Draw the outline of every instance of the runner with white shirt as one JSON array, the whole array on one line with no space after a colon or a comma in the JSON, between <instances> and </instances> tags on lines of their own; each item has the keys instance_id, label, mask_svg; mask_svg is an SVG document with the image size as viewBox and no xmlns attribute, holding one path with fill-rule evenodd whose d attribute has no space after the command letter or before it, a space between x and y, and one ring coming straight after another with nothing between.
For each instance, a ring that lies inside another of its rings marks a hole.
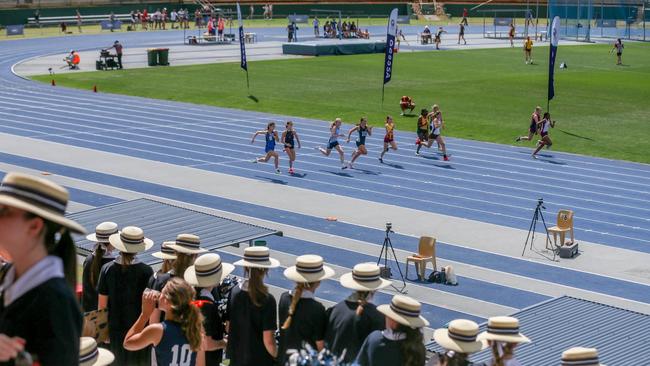
<instances>
[{"instance_id":1,"label":"runner with white shirt","mask_svg":"<svg viewBox=\"0 0 650 366\"><path fill-rule=\"evenodd\" d=\"M538 129L540 132L541 140L539 140L536 150L533 152L532 157L536 160L536 155L545 145L549 149L552 145L552 141L549 135L549 130L555 126L555 121L551 120L550 113L546 112L543 118L539 123Z\"/></svg>"}]
</instances>

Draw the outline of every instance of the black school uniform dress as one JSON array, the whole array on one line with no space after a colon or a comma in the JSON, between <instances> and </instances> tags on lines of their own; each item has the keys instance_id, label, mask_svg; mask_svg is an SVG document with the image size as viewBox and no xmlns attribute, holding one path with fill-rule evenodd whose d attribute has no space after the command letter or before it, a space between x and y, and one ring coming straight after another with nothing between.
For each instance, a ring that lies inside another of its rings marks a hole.
<instances>
[{"instance_id":1,"label":"black school uniform dress","mask_svg":"<svg viewBox=\"0 0 650 366\"><path fill-rule=\"evenodd\" d=\"M82 282L83 293L82 298L82 307L84 312L88 312L97 310L98 295L97 288L98 278L95 279L96 283L94 287L90 282L91 269L91 265L95 255L94 253L90 253L85 259L83 263ZM101 267L114 260L114 256L107 253L101 260Z\"/></svg>"},{"instance_id":2,"label":"black school uniform dress","mask_svg":"<svg viewBox=\"0 0 650 366\"><path fill-rule=\"evenodd\" d=\"M400 349L404 336L400 337L398 333L394 333L389 330L378 331L378 330L371 333L366 339L362 345L355 362L360 366L394 366L403 364L403 357Z\"/></svg>"},{"instance_id":3,"label":"black school uniform dress","mask_svg":"<svg viewBox=\"0 0 650 366\"><path fill-rule=\"evenodd\" d=\"M314 299L314 293L307 291L303 291L301 298L297 304L292 319L291 325L288 329L280 331L280 339L278 353L278 357L282 366L288 359L286 352L287 350L294 349L301 350L303 342L307 342L316 350L316 341L320 340L324 340L327 322L327 317L325 309L321 303ZM289 309L293 295L289 292L285 292L281 296L278 307L279 321L281 327L288 316Z\"/></svg>"},{"instance_id":4,"label":"black school uniform dress","mask_svg":"<svg viewBox=\"0 0 650 366\"><path fill-rule=\"evenodd\" d=\"M267 351L264 345L263 336L263 331L275 331L277 327L276 299L268 293L260 307L253 305L247 290L247 281L232 289L228 302L228 310L226 319L230 321L230 326L226 353L231 366L274 366L274 359Z\"/></svg>"},{"instance_id":5,"label":"black school uniform dress","mask_svg":"<svg viewBox=\"0 0 650 366\"><path fill-rule=\"evenodd\" d=\"M64 278L63 269L63 264L60 258L53 256L47 256L29 269L15 282L15 270L11 267L6 274L0 290L0 334L4 334L10 337L18 336L26 340L25 348L41 366L66 366L79 364L79 339L81 335L82 321L82 314L75 295ZM0 364L1 365L13 365L13 361Z\"/></svg>"},{"instance_id":6,"label":"black school uniform dress","mask_svg":"<svg viewBox=\"0 0 650 366\"><path fill-rule=\"evenodd\" d=\"M120 256L113 261L108 263L102 267L98 284L98 290L99 294L108 296L110 349L115 355L115 365L149 365L151 352L148 347L139 351L126 351L122 345L127 332L138 318L141 312L141 304L142 294L153 271L148 265L136 261L130 265L122 265Z\"/></svg>"},{"instance_id":7,"label":"black school uniform dress","mask_svg":"<svg viewBox=\"0 0 650 366\"><path fill-rule=\"evenodd\" d=\"M225 327L224 326L224 321L219 313L216 301L218 301L211 292L203 289L197 294L196 303L199 307L204 318L204 330L206 335L216 340L220 340L224 338ZM223 349L205 352L206 366L219 366L223 358Z\"/></svg>"},{"instance_id":8,"label":"black school uniform dress","mask_svg":"<svg viewBox=\"0 0 650 366\"><path fill-rule=\"evenodd\" d=\"M356 294L353 294L347 299L328 309L328 321L325 339L329 349L335 354L340 356L345 349L344 361L347 363L354 361L364 341L370 333L376 330L383 330L385 326L385 316L376 309L376 305L369 303L365 305L361 316L356 316L356 310L358 306Z\"/></svg>"}]
</instances>

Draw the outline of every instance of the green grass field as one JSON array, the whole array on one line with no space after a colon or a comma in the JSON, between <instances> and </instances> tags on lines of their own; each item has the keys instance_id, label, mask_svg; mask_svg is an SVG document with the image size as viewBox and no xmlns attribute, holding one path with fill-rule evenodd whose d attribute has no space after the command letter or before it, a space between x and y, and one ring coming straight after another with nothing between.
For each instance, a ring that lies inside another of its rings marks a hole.
<instances>
[{"instance_id":1,"label":"green grass field","mask_svg":"<svg viewBox=\"0 0 650 366\"><path fill-rule=\"evenodd\" d=\"M412 96L417 104L416 112L435 103L440 105L445 117L446 126L445 135L500 143L513 144L515 136L527 133L531 113L536 104L546 107L548 47L536 47L534 51L535 65L524 65L522 49L501 49L433 52L402 52L397 54L393 79L386 87L385 104L381 106L381 91L383 54L251 62L249 66L252 98L248 97L244 72L234 63L126 70L117 72L90 72L57 75L57 84L89 90L94 84L103 92L116 93L330 120L339 116L347 122L357 121L360 116L367 116L372 124L381 125L386 114L394 115L399 129L415 131L416 116L400 117L398 103L400 96L407 94ZM569 68L556 71L556 97L551 103L552 117L558 122L551 134L554 141L554 149L583 154L650 163L650 45L627 42L624 57L625 66L615 66L615 56L610 54L608 45L560 46L557 63L566 62ZM50 83L51 76L39 76L34 79Z\"/></svg>"}]
</instances>

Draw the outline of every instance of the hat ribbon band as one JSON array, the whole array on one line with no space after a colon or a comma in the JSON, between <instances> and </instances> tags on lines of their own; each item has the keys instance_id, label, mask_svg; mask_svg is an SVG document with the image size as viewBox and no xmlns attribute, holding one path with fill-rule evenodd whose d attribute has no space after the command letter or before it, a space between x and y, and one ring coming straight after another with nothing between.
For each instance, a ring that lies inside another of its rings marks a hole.
<instances>
[{"instance_id":1,"label":"hat ribbon band","mask_svg":"<svg viewBox=\"0 0 650 366\"><path fill-rule=\"evenodd\" d=\"M116 231L109 233L101 233L97 232L96 231L95 236L97 240L101 240L108 241L109 237L114 234L118 232Z\"/></svg>"},{"instance_id":2,"label":"hat ribbon band","mask_svg":"<svg viewBox=\"0 0 650 366\"><path fill-rule=\"evenodd\" d=\"M243 258L244 258L245 261L256 262L265 262L269 261L270 257L269 255L263 256L253 256L247 255L245 254Z\"/></svg>"},{"instance_id":3,"label":"hat ribbon band","mask_svg":"<svg viewBox=\"0 0 650 366\"><path fill-rule=\"evenodd\" d=\"M195 267L195 272L197 276L201 277L205 277L213 275L221 271L222 267L221 262L217 267L206 269L208 270L200 270Z\"/></svg>"},{"instance_id":4,"label":"hat ribbon band","mask_svg":"<svg viewBox=\"0 0 650 366\"><path fill-rule=\"evenodd\" d=\"M47 206L46 209L52 210L60 214L65 214L67 202L60 201L53 197L45 195L41 192L30 190L25 188L5 183L0 188L0 193L15 197L17 198L39 206Z\"/></svg>"},{"instance_id":5,"label":"hat ribbon band","mask_svg":"<svg viewBox=\"0 0 650 366\"><path fill-rule=\"evenodd\" d=\"M407 316L410 317L419 317L420 315L420 311L414 311L401 308L397 306L393 303L391 303L390 306L391 310L401 315Z\"/></svg>"},{"instance_id":6,"label":"hat ribbon band","mask_svg":"<svg viewBox=\"0 0 650 366\"><path fill-rule=\"evenodd\" d=\"M79 360L80 363L82 363L95 359L98 355L99 352L97 347L96 346L92 348L88 353L80 355Z\"/></svg>"},{"instance_id":7,"label":"hat ribbon band","mask_svg":"<svg viewBox=\"0 0 650 366\"><path fill-rule=\"evenodd\" d=\"M165 254L175 254L175 251L173 249L166 246L162 246L161 248L161 252Z\"/></svg>"},{"instance_id":8,"label":"hat ribbon band","mask_svg":"<svg viewBox=\"0 0 650 366\"><path fill-rule=\"evenodd\" d=\"M519 333L519 327L513 327L507 328L499 327L499 328L487 326L487 332L489 333L503 335L518 335Z\"/></svg>"},{"instance_id":9,"label":"hat ribbon band","mask_svg":"<svg viewBox=\"0 0 650 366\"><path fill-rule=\"evenodd\" d=\"M120 238L123 243L130 245L139 245L144 243L144 238L141 238L133 239L125 237L123 234L120 234Z\"/></svg>"},{"instance_id":10,"label":"hat ribbon band","mask_svg":"<svg viewBox=\"0 0 650 366\"><path fill-rule=\"evenodd\" d=\"M470 336L456 333L449 329L448 330L448 336L452 339L463 342L475 342L478 336L474 335L470 335Z\"/></svg>"},{"instance_id":11,"label":"hat ribbon band","mask_svg":"<svg viewBox=\"0 0 650 366\"><path fill-rule=\"evenodd\" d=\"M200 246L200 242L196 242L181 240L176 240L176 244L180 246L194 248L199 248Z\"/></svg>"},{"instance_id":12,"label":"hat ribbon band","mask_svg":"<svg viewBox=\"0 0 650 366\"><path fill-rule=\"evenodd\" d=\"M357 281L362 282L373 282L379 280L380 278L379 274L367 275L360 275L353 272L352 274L352 278Z\"/></svg>"},{"instance_id":13,"label":"hat ribbon band","mask_svg":"<svg viewBox=\"0 0 650 366\"><path fill-rule=\"evenodd\" d=\"M591 365L595 365L599 364L599 359L600 358L597 357L593 358L586 359L572 360L562 360L562 365L565 366L570 366Z\"/></svg>"},{"instance_id":14,"label":"hat ribbon band","mask_svg":"<svg viewBox=\"0 0 650 366\"><path fill-rule=\"evenodd\" d=\"M301 266L297 264L296 267L296 271L300 273L318 273L322 271L323 271L323 264L318 265L320 266L314 267L307 267Z\"/></svg>"}]
</instances>

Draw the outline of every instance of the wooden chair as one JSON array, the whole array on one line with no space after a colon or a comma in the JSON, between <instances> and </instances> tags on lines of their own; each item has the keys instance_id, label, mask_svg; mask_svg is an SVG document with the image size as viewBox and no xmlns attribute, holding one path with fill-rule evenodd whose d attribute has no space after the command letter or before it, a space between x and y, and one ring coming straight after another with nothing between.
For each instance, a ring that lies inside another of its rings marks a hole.
<instances>
[{"instance_id":1,"label":"wooden chair","mask_svg":"<svg viewBox=\"0 0 650 366\"><path fill-rule=\"evenodd\" d=\"M433 266L433 270L435 271L437 267L436 262L435 246L436 240L435 238L427 236L422 236L419 241L418 248L418 253L407 257L406 262L406 276L408 279L409 262L413 262L415 266L416 270L418 274L418 279L424 279L426 267L427 262L431 262Z\"/></svg>"},{"instance_id":2,"label":"wooden chair","mask_svg":"<svg viewBox=\"0 0 650 366\"><path fill-rule=\"evenodd\" d=\"M570 210L559 210L557 217L557 225L552 227L548 228L548 234L552 234L555 247L562 246L565 244L566 233L569 232L571 239L571 244L575 243L574 242L574 232L573 219L574 213ZM548 246L549 242L549 238L547 235L546 244L547 249L553 249ZM557 241L557 237L558 233L560 236L560 244L558 245Z\"/></svg>"}]
</instances>

